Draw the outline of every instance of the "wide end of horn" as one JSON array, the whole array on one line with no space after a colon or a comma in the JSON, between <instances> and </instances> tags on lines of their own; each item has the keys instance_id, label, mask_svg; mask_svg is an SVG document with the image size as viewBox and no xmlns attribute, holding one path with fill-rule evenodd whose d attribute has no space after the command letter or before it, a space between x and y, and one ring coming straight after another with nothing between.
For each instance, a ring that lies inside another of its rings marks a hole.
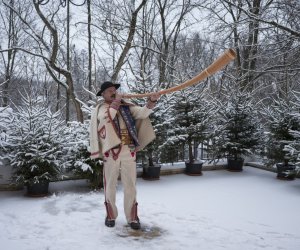
<instances>
[{"instance_id":1,"label":"wide end of horn","mask_svg":"<svg viewBox=\"0 0 300 250\"><path fill-rule=\"evenodd\" d=\"M226 53L231 59L235 59L236 58L236 54L235 50L234 50L230 48L231 49L227 49L226 52Z\"/></svg>"}]
</instances>

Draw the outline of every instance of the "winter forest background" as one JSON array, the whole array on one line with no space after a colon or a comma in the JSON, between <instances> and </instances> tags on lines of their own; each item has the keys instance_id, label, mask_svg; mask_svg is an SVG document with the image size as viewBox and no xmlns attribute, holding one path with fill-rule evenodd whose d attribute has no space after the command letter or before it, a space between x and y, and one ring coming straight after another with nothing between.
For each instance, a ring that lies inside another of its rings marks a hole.
<instances>
[{"instance_id":1,"label":"winter forest background","mask_svg":"<svg viewBox=\"0 0 300 250\"><path fill-rule=\"evenodd\" d=\"M276 141L295 162L299 161L300 130L299 126L300 94L299 76L300 72L300 2L296 0L163 0L31 0L18 1L12 0L1 0L0 5L0 105L0 132L1 154L17 166L24 159L18 158L18 152L33 156L37 154L57 166L68 168L76 166L85 170L91 168L88 155L88 126L91 108L97 102L95 94L103 81L110 80L121 83L121 91L141 93L163 89L177 85L191 78L203 70L228 48L234 48L238 57L224 69L196 86L161 97L152 118L158 137L147 150L147 157L159 162L171 162L195 158L219 158L224 156L232 144L228 132L233 123L245 124L245 130L241 129L242 137L250 138L240 154L255 153L272 160L268 147ZM187 154L189 148L197 148L199 144L212 148L200 157L195 149L193 155ZM235 147L239 149L240 141L235 141ZM135 100L142 105L146 100ZM283 128L281 136L276 133Z\"/></svg>"}]
</instances>

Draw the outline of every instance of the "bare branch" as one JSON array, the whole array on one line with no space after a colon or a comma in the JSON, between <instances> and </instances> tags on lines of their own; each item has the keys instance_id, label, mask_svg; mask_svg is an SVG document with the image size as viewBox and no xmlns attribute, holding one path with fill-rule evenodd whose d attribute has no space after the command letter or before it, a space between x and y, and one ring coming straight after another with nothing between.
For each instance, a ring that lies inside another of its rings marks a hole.
<instances>
[{"instance_id":1,"label":"bare branch","mask_svg":"<svg viewBox=\"0 0 300 250\"><path fill-rule=\"evenodd\" d=\"M0 53L2 53L10 51L15 51L19 50L31 55L42 58L43 59L49 62L47 63L51 63L50 62L47 57L43 56L42 54L38 54L30 51L21 47L11 47L13 48L9 48L0 50Z\"/></svg>"},{"instance_id":2,"label":"bare branch","mask_svg":"<svg viewBox=\"0 0 300 250\"><path fill-rule=\"evenodd\" d=\"M34 6L37 12L37 13L40 17L48 29L51 33L53 39L53 43L52 48L50 60L51 63L55 64L56 58L57 58L58 48L58 36L57 31L50 23L41 11L39 7L39 3L34 0Z\"/></svg>"},{"instance_id":3,"label":"bare branch","mask_svg":"<svg viewBox=\"0 0 300 250\"><path fill-rule=\"evenodd\" d=\"M55 74L52 70L51 66L49 66L49 64L45 62L46 67L48 71L51 76L57 83L61 85L67 89L69 88L67 84L61 81L57 78Z\"/></svg>"},{"instance_id":4,"label":"bare branch","mask_svg":"<svg viewBox=\"0 0 300 250\"><path fill-rule=\"evenodd\" d=\"M288 27L280 24L278 22L266 20L262 18L261 18L249 11L244 9L239 5L234 4L232 1L224 0L222 1L226 2L229 5L234 7L238 9L244 13L250 18L263 23L270 24L270 25L285 31L296 37L300 38L300 32L299 32ZM266 4L270 5L273 1L270 1Z\"/></svg>"},{"instance_id":5,"label":"bare branch","mask_svg":"<svg viewBox=\"0 0 300 250\"><path fill-rule=\"evenodd\" d=\"M20 19L31 31L36 38L38 40L42 42L42 43L49 52L49 48L47 44L43 39L42 37L38 35L28 22L22 17L20 13L11 6L5 2L3 0L4 5L12 10L13 10L13 11Z\"/></svg>"},{"instance_id":6,"label":"bare branch","mask_svg":"<svg viewBox=\"0 0 300 250\"><path fill-rule=\"evenodd\" d=\"M145 4L146 4L147 0L143 0L138 7L132 14L129 31L127 40L124 48L120 56L115 68L114 72L112 76L112 80L113 82L116 81L117 78L123 64L124 64L126 56L131 47L131 46L134 36L136 30L137 16L139 12Z\"/></svg>"}]
</instances>

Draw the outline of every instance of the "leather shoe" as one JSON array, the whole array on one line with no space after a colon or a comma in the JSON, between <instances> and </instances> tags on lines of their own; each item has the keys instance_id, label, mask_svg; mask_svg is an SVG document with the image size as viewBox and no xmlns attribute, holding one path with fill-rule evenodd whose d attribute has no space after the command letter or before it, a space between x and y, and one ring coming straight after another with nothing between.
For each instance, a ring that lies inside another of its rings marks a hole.
<instances>
[{"instance_id":1,"label":"leather shoe","mask_svg":"<svg viewBox=\"0 0 300 250\"><path fill-rule=\"evenodd\" d=\"M139 220L135 220L137 221L133 221L129 223L130 227L135 230L139 230L141 227Z\"/></svg>"},{"instance_id":2,"label":"leather shoe","mask_svg":"<svg viewBox=\"0 0 300 250\"><path fill-rule=\"evenodd\" d=\"M111 219L107 219L109 218L107 216L105 220L105 225L108 227L114 227L115 225L115 220Z\"/></svg>"}]
</instances>

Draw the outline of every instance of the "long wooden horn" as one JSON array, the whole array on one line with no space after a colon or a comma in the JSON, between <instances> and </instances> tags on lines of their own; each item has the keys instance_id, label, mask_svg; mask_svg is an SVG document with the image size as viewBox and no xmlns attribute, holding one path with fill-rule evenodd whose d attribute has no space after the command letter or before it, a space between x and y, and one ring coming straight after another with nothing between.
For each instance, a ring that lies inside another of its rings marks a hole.
<instances>
[{"instance_id":1,"label":"long wooden horn","mask_svg":"<svg viewBox=\"0 0 300 250\"><path fill-rule=\"evenodd\" d=\"M177 91L196 84L197 83L203 80L217 72L227 65L230 62L236 58L236 52L232 49L228 49L209 66L197 75L194 77L179 85L166 89L161 90L157 92L152 92L140 94L122 94L123 99L124 98L139 98L151 96L151 95L156 93L161 95L166 94Z\"/></svg>"}]
</instances>

